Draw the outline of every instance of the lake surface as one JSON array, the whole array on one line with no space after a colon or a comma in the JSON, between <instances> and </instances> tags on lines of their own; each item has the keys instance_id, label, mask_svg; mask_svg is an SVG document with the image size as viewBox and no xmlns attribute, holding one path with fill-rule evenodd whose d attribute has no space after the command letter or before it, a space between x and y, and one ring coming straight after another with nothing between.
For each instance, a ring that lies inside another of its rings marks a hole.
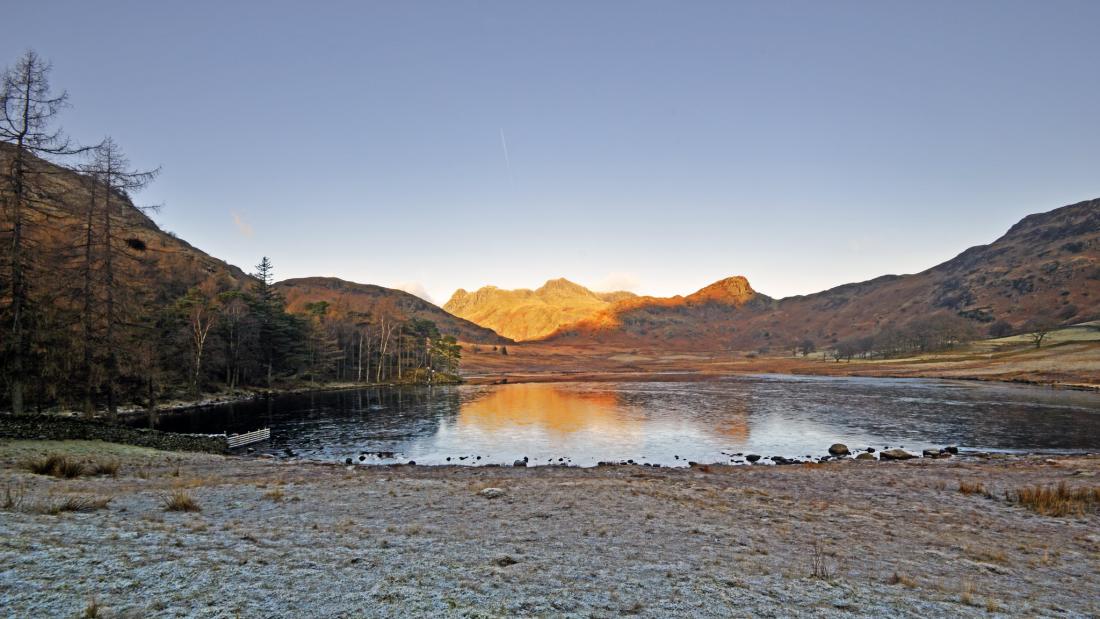
<instances>
[{"instance_id":1,"label":"lake surface","mask_svg":"<svg viewBox=\"0 0 1100 619\"><path fill-rule=\"evenodd\" d=\"M587 382L372 389L302 394L208 408L163 419L158 428L176 432L231 433L271 427L272 441L254 446L259 451L285 456L288 449L299 457L341 461L349 457L369 464L415 461L419 464L509 464L526 456L532 464L566 463L588 467L602 461L628 461L670 464L729 462L735 453L800 457L825 455L830 444L841 441L851 448L903 447L914 451L953 444L964 450L1019 452L1100 452L1100 394L1036 387L915 379L807 377L764 375L675 382ZM394 452L393 456L376 456L373 452Z\"/></svg>"}]
</instances>

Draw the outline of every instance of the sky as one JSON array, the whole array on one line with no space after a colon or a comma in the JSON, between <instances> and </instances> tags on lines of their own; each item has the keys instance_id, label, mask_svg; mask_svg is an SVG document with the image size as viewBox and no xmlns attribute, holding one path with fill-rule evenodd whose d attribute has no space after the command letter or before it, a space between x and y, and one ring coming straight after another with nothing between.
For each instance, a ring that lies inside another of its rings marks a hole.
<instances>
[{"instance_id":1,"label":"sky","mask_svg":"<svg viewBox=\"0 0 1100 619\"><path fill-rule=\"evenodd\" d=\"M28 47L54 62L53 83L72 97L61 124L85 144L111 134L138 168L162 167L161 176L136 201L164 205L157 223L205 251L250 271L264 254L272 258L278 278L321 275L408 289L443 304L457 287L533 287L560 276L597 289L622 288L653 295L685 294L730 275L745 275L756 290L780 298L891 273L919 272L974 245L991 242L1025 215L1100 196L1100 1L1082 1L654 2L640 1L490 2L3 2L0 64L10 64Z\"/></svg>"}]
</instances>

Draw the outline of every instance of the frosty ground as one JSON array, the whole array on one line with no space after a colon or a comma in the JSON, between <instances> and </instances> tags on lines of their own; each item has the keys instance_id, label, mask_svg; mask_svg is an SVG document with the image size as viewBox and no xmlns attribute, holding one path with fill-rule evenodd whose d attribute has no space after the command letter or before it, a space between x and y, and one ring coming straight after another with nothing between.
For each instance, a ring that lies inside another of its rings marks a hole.
<instances>
[{"instance_id":1,"label":"frosty ground","mask_svg":"<svg viewBox=\"0 0 1100 619\"><path fill-rule=\"evenodd\" d=\"M100 616L298 617L421 616L891 616L994 615L1094 616L1100 613L1100 517L1093 511L1067 516L1042 516L1005 498L1020 487L1066 482L1073 487L1097 487L1100 456L924 459L893 463L844 461L813 465L670 468L609 466L586 469L555 467L367 467L163 452L95 442L0 442L0 615L24 617L74 617L93 609ZM117 462L118 473L62 479L28 472L27 461L58 453L80 462ZM166 511L165 499L177 493L194 500L201 512ZM68 499L90 511L52 513ZM491 487L504 491L494 499L481 492ZM95 499L110 499L96 510Z\"/></svg>"}]
</instances>

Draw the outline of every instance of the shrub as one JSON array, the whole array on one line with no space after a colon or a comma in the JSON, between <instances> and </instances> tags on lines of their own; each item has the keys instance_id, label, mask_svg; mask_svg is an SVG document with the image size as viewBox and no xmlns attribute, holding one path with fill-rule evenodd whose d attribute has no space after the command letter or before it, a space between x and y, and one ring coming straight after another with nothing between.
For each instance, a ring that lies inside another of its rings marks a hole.
<instances>
[{"instance_id":1,"label":"shrub","mask_svg":"<svg viewBox=\"0 0 1100 619\"><path fill-rule=\"evenodd\" d=\"M992 338L999 338L1006 337L1012 334L1013 328L1007 321L1001 320L997 320L990 325L988 329L988 335Z\"/></svg>"},{"instance_id":2,"label":"shrub","mask_svg":"<svg viewBox=\"0 0 1100 619\"><path fill-rule=\"evenodd\" d=\"M176 490L164 498L164 511L195 512L201 512L201 507L190 494L182 490Z\"/></svg>"}]
</instances>

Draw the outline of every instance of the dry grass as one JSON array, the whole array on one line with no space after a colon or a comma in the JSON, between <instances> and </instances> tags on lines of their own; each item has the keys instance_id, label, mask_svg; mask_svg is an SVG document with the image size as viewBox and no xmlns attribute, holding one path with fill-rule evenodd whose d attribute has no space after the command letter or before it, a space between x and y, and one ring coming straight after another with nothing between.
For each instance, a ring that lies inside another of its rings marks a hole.
<instances>
[{"instance_id":1,"label":"dry grass","mask_svg":"<svg viewBox=\"0 0 1100 619\"><path fill-rule=\"evenodd\" d=\"M1064 481L1057 485L1043 486L1024 486L1006 495L1008 501L1022 506L1038 514L1057 517L1068 516L1080 516L1100 510L1100 487L1071 487Z\"/></svg>"},{"instance_id":2,"label":"dry grass","mask_svg":"<svg viewBox=\"0 0 1100 619\"><path fill-rule=\"evenodd\" d=\"M25 486L19 485L5 485L3 493L0 497L0 509L17 510L21 508L24 502L26 491Z\"/></svg>"},{"instance_id":3,"label":"dry grass","mask_svg":"<svg viewBox=\"0 0 1100 619\"><path fill-rule=\"evenodd\" d=\"M95 619L100 616L100 606L96 598L92 597L89 601L83 612L82 617L85 619Z\"/></svg>"},{"instance_id":4,"label":"dry grass","mask_svg":"<svg viewBox=\"0 0 1100 619\"><path fill-rule=\"evenodd\" d=\"M96 475L104 475L114 477L116 477L120 468L120 464L118 460L96 460L91 466L91 474Z\"/></svg>"},{"instance_id":5,"label":"dry grass","mask_svg":"<svg viewBox=\"0 0 1100 619\"><path fill-rule=\"evenodd\" d=\"M830 579L831 575L826 558L817 544L815 543L811 557L811 571L810 576L817 579L826 580Z\"/></svg>"},{"instance_id":6,"label":"dry grass","mask_svg":"<svg viewBox=\"0 0 1100 619\"><path fill-rule=\"evenodd\" d=\"M895 571L886 581L888 585L900 585L909 588L918 588L918 583L913 579Z\"/></svg>"},{"instance_id":7,"label":"dry grass","mask_svg":"<svg viewBox=\"0 0 1100 619\"><path fill-rule=\"evenodd\" d=\"M958 491L963 494L966 495L980 494L986 496L990 496L990 493L981 481L970 482L961 480L959 482Z\"/></svg>"},{"instance_id":8,"label":"dry grass","mask_svg":"<svg viewBox=\"0 0 1100 619\"><path fill-rule=\"evenodd\" d=\"M34 513L56 515L67 512L89 512L106 508L110 501L111 497L83 496L70 496L61 499L32 504L26 510Z\"/></svg>"},{"instance_id":9,"label":"dry grass","mask_svg":"<svg viewBox=\"0 0 1100 619\"><path fill-rule=\"evenodd\" d=\"M201 507L191 494L183 490L176 490L165 497L163 502L165 511L188 512L201 512Z\"/></svg>"},{"instance_id":10,"label":"dry grass","mask_svg":"<svg viewBox=\"0 0 1100 619\"><path fill-rule=\"evenodd\" d=\"M34 459L27 461L24 467L32 473L42 475L48 475L60 478L72 479L77 477L84 473L84 466L80 463L64 456L52 454L43 458Z\"/></svg>"},{"instance_id":11,"label":"dry grass","mask_svg":"<svg viewBox=\"0 0 1100 619\"><path fill-rule=\"evenodd\" d=\"M268 492L264 493L263 497L272 501L277 502L281 501L285 498L285 494L280 488L276 488Z\"/></svg>"}]
</instances>

